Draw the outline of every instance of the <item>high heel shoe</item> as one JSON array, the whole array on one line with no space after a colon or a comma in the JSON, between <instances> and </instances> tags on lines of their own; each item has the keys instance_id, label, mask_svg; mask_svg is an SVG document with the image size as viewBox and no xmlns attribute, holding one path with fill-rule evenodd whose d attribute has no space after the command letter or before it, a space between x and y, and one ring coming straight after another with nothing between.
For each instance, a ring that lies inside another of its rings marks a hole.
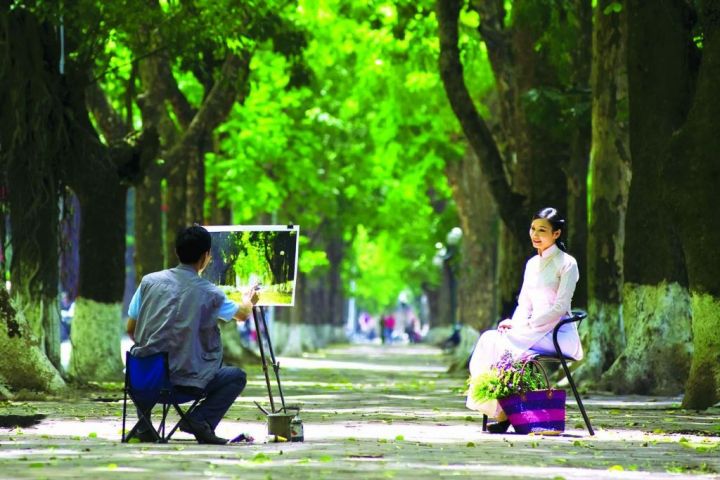
<instances>
[{"instance_id":1,"label":"high heel shoe","mask_svg":"<svg viewBox=\"0 0 720 480\"><path fill-rule=\"evenodd\" d=\"M510 425L509 420L505 420L487 425L487 431L490 433L505 433L508 429Z\"/></svg>"}]
</instances>

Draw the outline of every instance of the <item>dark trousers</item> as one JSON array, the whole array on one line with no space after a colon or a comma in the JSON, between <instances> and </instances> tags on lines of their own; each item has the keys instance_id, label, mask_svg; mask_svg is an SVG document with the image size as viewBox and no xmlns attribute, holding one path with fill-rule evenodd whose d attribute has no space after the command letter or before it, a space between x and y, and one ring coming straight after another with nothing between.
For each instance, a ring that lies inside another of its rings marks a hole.
<instances>
[{"instance_id":1,"label":"dark trousers","mask_svg":"<svg viewBox=\"0 0 720 480\"><path fill-rule=\"evenodd\" d=\"M241 368L224 366L220 368L216 375L214 376L204 389L207 395L197 406L189 416L192 420L205 421L214 430L235 400L245 388L247 381L246 374ZM150 419L150 410L144 410L145 417ZM140 425L139 431L146 431L147 426ZM185 389L181 386L178 390L181 392ZM191 391L190 388L185 391Z\"/></svg>"},{"instance_id":2,"label":"dark trousers","mask_svg":"<svg viewBox=\"0 0 720 480\"><path fill-rule=\"evenodd\" d=\"M247 381L246 373L241 368L224 366L218 372L208 384L205 389L207 395L189 415L193 420L206 421L211 427L214 430L235 400L245 388Z\"/></svg>"}]
</instances>

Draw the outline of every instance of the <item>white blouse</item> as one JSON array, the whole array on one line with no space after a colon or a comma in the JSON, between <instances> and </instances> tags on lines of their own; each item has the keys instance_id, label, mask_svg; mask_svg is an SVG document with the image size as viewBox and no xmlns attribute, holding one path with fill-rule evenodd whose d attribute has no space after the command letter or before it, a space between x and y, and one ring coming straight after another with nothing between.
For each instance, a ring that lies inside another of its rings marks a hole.
<instances>
[{"instance_id":1,"label":"white blouse","mask_svg":"<svg viewBox=\"0 0 720 480\"><path fill-rule=\"evenodd\" d=\"M572 299L579 274L576 260L570 255L559 249L556 245L552 245L539 255L534 256L527 262L524 275L523 284L519 295L517 307L512 317L513 330L518 329L536 333L546 333L552 330L561 318L570 312Z\"/></svg>"}]
</instances>

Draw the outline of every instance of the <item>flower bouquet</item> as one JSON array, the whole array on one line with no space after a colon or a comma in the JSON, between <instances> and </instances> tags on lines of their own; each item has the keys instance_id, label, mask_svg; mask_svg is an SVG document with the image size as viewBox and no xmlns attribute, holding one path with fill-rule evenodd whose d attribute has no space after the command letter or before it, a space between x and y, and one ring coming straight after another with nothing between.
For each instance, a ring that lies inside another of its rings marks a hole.
<instances>
[{"instance_id":1,"label":"flower bouquet","mask_svg":"<svg viewBox=\"0 0 720 480\"><path fill-rule=\"evenodd\" d=\"M540 363L530 357L514 360L510 352L506 351L489 371L468 379L469 394L473 400L479 403L490 400L497 400L517 433L525 433L558 434L564 431L566 391L550 389L547 375Z\"/></svg>"}]
</instances>

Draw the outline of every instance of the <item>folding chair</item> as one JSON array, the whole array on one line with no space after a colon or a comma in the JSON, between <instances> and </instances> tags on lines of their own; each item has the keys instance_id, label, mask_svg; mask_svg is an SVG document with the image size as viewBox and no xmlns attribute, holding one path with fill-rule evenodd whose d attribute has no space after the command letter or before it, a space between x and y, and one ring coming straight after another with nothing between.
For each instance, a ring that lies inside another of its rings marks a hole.
<instances>
[{"instance_id":1,"label":"folding chair","mask_svg":"<svg viewBox=\"0 0 720 480\"><path fill-rule=\"evenodd\" d=\"M571 316L562 318L554 328L553 333L553 341L556 352L555 354L538 354L531 357L539 361L556 361L560 363L568 380L585 423L590 435L594 436L594 431L592 427L570 371L566 361L577 361L568 355L564 355L558 342L558 334L561 327L566 324L574 322L579 322L586 318L588 314L584 311L578 309L571 312ZM485 414L483 420L482 430L486 432L488 418Z\"/></svg>"},{"instance_id":2,"label":"folding chair","mask_svg":"<svg viewBox=\"0 0 720 480\"><path fill-rule=\"evenodd\" d=\"M180 392L171 385L169 378L169 366L168 355L165 351L145 357L135 357L128 351L126 355L126 365L123 408L122 437L121 441L125 443L137 433L141 426L145 426L152 434L158 443L167 443L186 415L190 414L206 393L200 390L196 393ZM138 421L126 435L127 402L128 396L137 408L138 412ZM144 412L151 412L156 404L162 404L162 417L158 427L154 427L150 418ZM166 420L171 407L175 409L181 420L166 434ZM180 404L193 402L185 412L180 408Z\"/></svg>"}]
</instances>

